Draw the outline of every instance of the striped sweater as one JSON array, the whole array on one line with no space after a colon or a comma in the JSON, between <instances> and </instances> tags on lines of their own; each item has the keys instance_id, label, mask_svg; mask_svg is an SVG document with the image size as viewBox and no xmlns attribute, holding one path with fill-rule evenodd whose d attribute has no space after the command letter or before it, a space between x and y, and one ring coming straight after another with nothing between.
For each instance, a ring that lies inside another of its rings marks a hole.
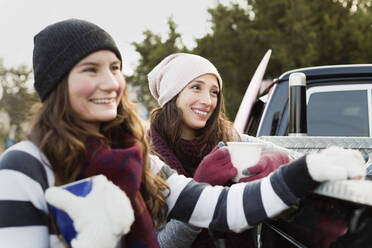
<instances>
[{"instance_id":1,"label":"striped sweater","mask_svg":"<svg viewBox=\"0 0 372 248\"><path fill-rule=\"evenodd\" d=\"M198 242L204 242L199 240L195 243L194 242L202 230L174 219L168 222L162 229L158 231L157 236L161 248L181 248L198 247L199 243ZM235 132L233 132L233 136L235 141L242 142L250 142L259 143L263 144L262 150L273 150L280 151L288 155L293 158L299 158L301 154L291 150L289 150L258 138L244 134L238 134ZM154 136L153 138L153 146L159 146L156 148L160 148L159 144L154 141ZM164 146L165 151L164 154L167 154L169 150L167 146ZM202 245L206 246L208 243L208 238L207 240ZM172 169L176 169L175 167L171 165ZM199 239L203 238L199 236ZM167 159L172 159L168 157Z\"/></svg>"},{"instance_id":2,"label":"striped sweater","mask_svg":"<svg viewBox=\"0 0 372 248\"><path fill-rule=\"evenodd\" d=\"M213 187L206 184L196 182L191 179L177 174L165 164L157 156L151 156L151 168L154 174L163 171L170 189L170 195L167 200L169 208L169 218L180 220L199 227L208 227L215 230L240 232L265 220L276 215L290 206L297 203L300 197L308 190L317 185L311 178L307 170L305 159L301 159L279 170L263 180L252 183L241 183L233 185L229 188L220 186ZM44 197L44 190L48 187L54 185L54 175L48 165L48 161L34 144L29 141L23 141L6 150L0 157L0 238L2 247L63 247L50 227L48 207Z\"/></svg>"},{"instance_id":3,"label":"striped sweater","mask_svg":"<svg viewBox=\"0 0 372 248\"><path fill-rule=\"evenodd\" d=\"M50 225L49 214L48 207L44 197L44 193L45 189L54 184L54 174L48 166L48 161L34 144L28 141L24 141L12 146L3 153L0 158L0 238L2 247L16 248L17 247L41 247L63 247Z\"/></svg>"}]
</instances>

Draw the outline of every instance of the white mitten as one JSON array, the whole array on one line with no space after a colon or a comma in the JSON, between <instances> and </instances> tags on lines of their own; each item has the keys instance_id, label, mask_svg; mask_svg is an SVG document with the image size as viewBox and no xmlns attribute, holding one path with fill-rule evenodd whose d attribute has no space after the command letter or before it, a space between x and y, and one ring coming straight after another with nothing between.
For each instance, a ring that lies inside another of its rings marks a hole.
<instances>
[{"instance_id":1,"label":"white mitten","mask_svg":"<svg viewBox=\"0 0 372 248\"><path fill-rule=\"evenodd\" d=\"M134 220L134 213L130 201L125 192L115 185L104 176L100 175L93 178L93 184L91 192L85 197L79 197L60 187L52 187L46 190L45 195L47 202L64 211L69 215L73 222L77 235L71 242L71 246L74 248L114 248L122 236L129 232L131 226Z\"/></svg>"},{"instance_id":2,"label":"white mitten","mask_svg":"<svg viewBox=\"0 0 372 248\"><path fill-rule=\"evenodd\" d=\"M310 175L315 181L322 182L332 180L344 180L350 178L364 177L366 175L366 171L365 162L360 152L355 150L339 148L340 147L331 147L321 151L317 153L312 153L306 156L306 160L308 168Z\"/></svg>"}]
</instances>

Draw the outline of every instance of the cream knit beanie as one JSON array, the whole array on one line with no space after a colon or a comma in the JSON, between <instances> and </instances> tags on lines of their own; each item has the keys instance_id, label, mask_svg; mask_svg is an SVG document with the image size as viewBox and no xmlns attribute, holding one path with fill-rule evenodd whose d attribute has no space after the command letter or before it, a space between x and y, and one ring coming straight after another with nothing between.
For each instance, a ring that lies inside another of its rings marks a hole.
<instances>
[{"instance_id":1,"label":"cream knit beanie","mask_svg":"<svg viewBox=\"0 0 372 248\"><path fill-rule=\"evenodd\" d=\"M216 76L219 82L220 89L222 89L222 80L215 66L208 60L200 56L192 54L182 53L175 53L164 58L148 75L148 79L150 91L153 96L158 102L161 107L162 107L175 96L189 83L194 79L205 74L212 74Z\"/></svg>"}]
</instances>

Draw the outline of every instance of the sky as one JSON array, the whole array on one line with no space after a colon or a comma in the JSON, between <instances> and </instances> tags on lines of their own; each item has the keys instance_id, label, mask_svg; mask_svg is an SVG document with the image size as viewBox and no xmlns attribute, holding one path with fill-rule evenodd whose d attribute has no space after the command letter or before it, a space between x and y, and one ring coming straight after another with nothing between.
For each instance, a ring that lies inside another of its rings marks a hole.
<instances>
[{"instance_id":1,"label":"sky","mask_svg":"<svg viewBox=\"0 0 372 248\"><path fill-rule=\"evenodd\" d=\"M139 55L131 44L133 42L140 42L144 39L143 32L149 30L166 38L168 31L167 19L171 16L178 26L177 31L181 34L183 43L189 48L193 48L195 44L194 39L202 37L211 31L210 15L207 11L208 8L214 8L219 2L224 4L237 3L244 7L247 0L62 0L0 0L0 57L6 67L16 67L23 64L32 67L33 36L46 26L52 23L70 18L76 18L88 20L100 26L113 36L123 56L123 72L127 75L132 74L137 64Z\"/></svg>"}]
</instances>

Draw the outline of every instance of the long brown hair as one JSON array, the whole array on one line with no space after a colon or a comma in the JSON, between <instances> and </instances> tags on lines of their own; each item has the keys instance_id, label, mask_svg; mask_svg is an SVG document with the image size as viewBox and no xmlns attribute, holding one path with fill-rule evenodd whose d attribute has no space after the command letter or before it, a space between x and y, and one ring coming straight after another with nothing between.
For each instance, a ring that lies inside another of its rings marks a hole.
<instances>
[{"instance_id":1,"label":"long brown hair","mask_svg":"<svg viewBox=\"0 0 372 248\"><path fill-rule=\"evenodd\" d=\"M84 128L84 122L78 119L72 110L69 100L67 79L65 78L50 94L44 102L38 112L33 124L30 135L30 139L35 143L48 159L55 174L56 180L56 186L77 180L83 169L87 153L84 142L88 136L96 136L102 138L109 144L115 143L121 144L120 138L125 133L131 134L134 138L134 142L138 144L142 150L143 160L143 170L141 186L141 192L143 197L157 227L165 222L167 211L166 196L163 195L163 191L169 189L165 181L160 177L151 173L149 166L149 146L146 138L144 129L138 116L135 109L135 105L128 100L127 91L125 86L121 102L119 103L117 117L113 120L102 124L99 132L93 132Z\"/></svg>"},{"instance_id":2,"label":"long brown hair","mask_svg":"<svg viewBox=\"0 0 372 248\"><path fill-rule=\"evenodd\" d=\"M150 120L152 129L153 127L157 133L166 141L169 146L177 156L183 147L180 147L179 142L181 136L182 118L183 114L181 109L176 106L177 95L162 107L155 108L151 113ZM218 97L216 108L206 123L206 126L196 131L196 136L199 143L204 145L203 149L207 147L215 147L220 140L225 142L233 140L233 132L236 132L231 123L226 117L223 96L222 92L220 90Z\"/></svg>"}]
</instances>

